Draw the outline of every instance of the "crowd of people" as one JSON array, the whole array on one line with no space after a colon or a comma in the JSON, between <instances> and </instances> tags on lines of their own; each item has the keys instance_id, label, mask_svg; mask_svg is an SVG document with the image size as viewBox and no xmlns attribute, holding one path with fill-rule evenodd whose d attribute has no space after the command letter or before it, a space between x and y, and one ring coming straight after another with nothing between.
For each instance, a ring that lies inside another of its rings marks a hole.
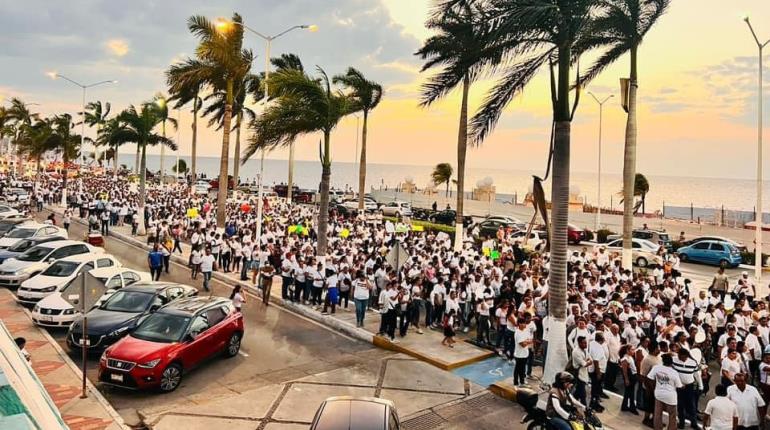
<instances>
[{"instance_id":1,"label":"crowd of people","mask_svg":"<svg viewBox=\"0 0 770 430\"><path fill-rule=\"evenodd\" d=\"M449 234L429 230L410 231L408 220L384 219L380 216L329 214L328 248L325 256L317 256L317 206L264 201L261 233L258 237L257 203L253 197L236 196L228 200L225 227L216 228L216 203L207 196L190 195L185 185L147 188L144 219L139 219L139 196L135 185L121 179L86 177L70 184L68 218L77 214L106 236L112 226L131 225L135 235L142 224L153 247L147 261L155 278L168 271L169 255L182 252L181 243L190 244L189 264L192 279L203 278L203 288L208 290L212 271L232 272L263 289L266 306L274 276L280 279L281 298L331 314L354 303L357 326L363 327L374 311L380 314L374 330L393 341L433 329L444 332L442 345L452 349L457 332L475 331L470 339L513 363L515 384L525 384L547 349L549 334L548 306L550 257L546 250L534 251L504 230L482 242L468 237L457 251ZM621 257L599 246L574 250L568 261L567 373L573 378L575 401L602 413L607 389L623 396L622 411L631 415L643 414L643 424L662 429L662 412L668 412L668 429L683 428L686 418L694 429L704 416L714 429L755 428L762 422L770 396L770 330L766 297L758 297L754 282L745 272L734 282L720 269L710 285L696 285L683 277L676 253L661 251L665 264L641 270L622 267ZM52 203L60 196L55 181L37 191L32 199ZM401 267L393 267L392 253L397 247L408 255ZM698 401L711 389L716 395L701 414Z\"/></svg>"}]
</instances>

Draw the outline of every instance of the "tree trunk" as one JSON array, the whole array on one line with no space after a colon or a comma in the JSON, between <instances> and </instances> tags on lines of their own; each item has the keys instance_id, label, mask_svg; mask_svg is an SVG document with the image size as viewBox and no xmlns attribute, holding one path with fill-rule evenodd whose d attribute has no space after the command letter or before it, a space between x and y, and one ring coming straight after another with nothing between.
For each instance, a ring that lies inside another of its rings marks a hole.
<instances>
[{"instance_id":1,"label":"tree trunk","mask_svg":"<svg viewBox=\"0 0 770 430\"><path fill-rule=\"evenodd\" d=\"M464 207L464 187L465 165L467 146L467 135L468 97L470 82L470 77L466 74L463 81L462 97L457 148L457 182L456 227L454 248L456 252L462 249L464 221L463 211Z\"/></svg>"},{"instance_id":2,"label":"tree trunk","mask_svg":"<svg viewBox=\"0 0 770 430\"><path fill-rule=\"evenodd\" d=\"M196 93L193 103L194 103L192 130L191 155L190 184L190 188L192 194L194 188L192 187L196 180L196 161L197 139L197 130L198 108L198 97Z\"/></svg>"},{"instance_id":3,"label":"tree trunk","mask_svg":"<svg viewBox=\"0 0 770 430\"><path fill-rule=\"evenodd\" d=\"M231 78L227 82L226 101L223 124L223 131L222 148L220 162L219 187L217 197L217 226L224 229L226 217L226 204L228 193L228 172L229 150L229 143L232 115L233 93L233 82Z\"/></svg>"},{"instance_id":4,"label":"tree trunk","mask_svg":"<svg viewBox=\"0 0 770 430\"><path fill-rule=\"evenodd\" d=\"M447 181L446 188L446 190L445 197L449 197L449 190L450 186L449 181Z\"/></svg>"},{"instance_id":5,"label":"tree trunk","mask_svg":"<svg viewBox=\"0 0 770 430\"><path fill-rule=\"evenodd\" d=\"M329 194L331 170L330 143L330 131L324 131L324 149L321 160L322 166L322 173L320 187L320 204L318 220L317 241L318 245L317 254L320 258L326 255L327 245L328 214L329 210Z\"/></svg>"},{"instance_id":6,"label":"tree trunk","mask_svg":"<svg viewBox=\"0 0 770 430\"><path fill-rule=\"evenodd\" d=\"M366 160L368 119L368 111L364 110L363 113L363 124L361 142L362 142L359 166L358 191L358 207L360 211L364 209L365 184L366 178Z\"/></svg>"},{"instance_id":7,"label":"tree trunk","mask_svg":"<svg viewBox=\"0 0 770 430\"><path fill-rule=\"evenodd\" d=\"M137 235L142 236L146 236L145 217L146 187L146 143L141 146L141 156L140 169L141 167L140 182L139 208L137 218L138 225Z\"/></svg>"},{"instance_id":8,"label":"tree trunk","mask_svg":"<svg viewBox=\"0 0 770 430\"><path fill-rule=\"evenodd\" d=\"M65 209L68 206L67 201L67 194L68 170L67 165L69 161L67 154L67 150L66 145L63 152L63 166L61 171L62 175L62 205Z\"/></svg>"},{"instance_id":9,"label":"tree trunk","mask_svg":"<svg viewBox=\"0 0 770 430\"><path fill-rule=\"evenodd\" d=\"M237 116L236 133L236 141L234 155L233 176L236 189L239 183L239 177L240 155L240 140L241 132L242 116L244 115L240 111Z\"/></svg>"},{"instance_id":10,"label":"tree trunk","mask_svg":"<svg viewBox=\"0 0 770 430\"><path fill-rule=\"evenodd\" d=\"M140 161L140 148L139 144L137 144L135 162L135 174L139 174L141 172L139 171L140 165L139 167Z\"/></svg>"},{"instance_id":11,"label":"tree trunk","mask_svg":"<svg viewBox=\"0 0 770 430\"><path fill-rule=\"evenodd\" d=\"M632 47L630 54L631 56L631 67L628 100L628 112L625 137L623 177L624 204L623 221L623 254L622 263L624 269L632 269L632 237L634 217L634 191L636 168L636 146L637 128L636 109L637 75L637 52L636 47Z\"/></svg>"},{"instance_id":12,"label":"tree trunk","mask_svg":"<svg viewBox=\"0 0 770 430\"><path fill-rule=\"evenodd\" d=\"M117 181L118 169L118 156L119 146L116 142L113 155L113 168L114 170L113 175L113 179Z\"/></svg>"}]
</instances>

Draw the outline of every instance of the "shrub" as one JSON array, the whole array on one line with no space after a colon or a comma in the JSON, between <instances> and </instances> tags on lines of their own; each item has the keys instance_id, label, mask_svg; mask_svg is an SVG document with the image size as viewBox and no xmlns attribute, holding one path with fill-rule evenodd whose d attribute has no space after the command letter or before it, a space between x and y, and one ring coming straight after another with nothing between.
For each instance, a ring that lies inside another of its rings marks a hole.
<instances>
[{"instance_id":1,"label":"shrub","mask_svg":"<svg viewBox=\"0 0 770 430\"><path fill-rule=\"evenodd\" d=\"M453 237L455 233L455 227L442 224L432 223L427 221L423 221L412 219L410 223L411 225L422 226L427 231L440 232L444 232L448 234ZM388 217L383 217L383 221L389 220L394 223L399 222L399 219L395 217Z\"/></svg>"},{"instance_id":2,"label":"shrub","mask_svg":"<svg viewBox=\"0 0 770 430\"><path fill-rule=\"evenodd\" d=\"M607 242L607 238L608 236L616 234L615 232L608 229L601 229L596 231L596 236L598 244L599 243L605 243Z\"/></svg>"}]
</instances>

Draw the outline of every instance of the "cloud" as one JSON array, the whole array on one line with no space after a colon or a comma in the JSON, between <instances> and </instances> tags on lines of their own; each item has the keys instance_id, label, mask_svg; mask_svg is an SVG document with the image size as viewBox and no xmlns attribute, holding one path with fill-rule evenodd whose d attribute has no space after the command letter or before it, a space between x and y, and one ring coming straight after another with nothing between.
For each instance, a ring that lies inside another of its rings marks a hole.
<instances>
[{"instance_id":1,"label":"cloud","mask_svg":"<svg viewBox=\"0 0 770 430\"><path fill-rule=\"evenodd\" d=\"M129 53L129 45L127 41L123 39L110 39L105 42L105 47L108 53L118 57L122 57Z\"/></svg>"}]
</instances>

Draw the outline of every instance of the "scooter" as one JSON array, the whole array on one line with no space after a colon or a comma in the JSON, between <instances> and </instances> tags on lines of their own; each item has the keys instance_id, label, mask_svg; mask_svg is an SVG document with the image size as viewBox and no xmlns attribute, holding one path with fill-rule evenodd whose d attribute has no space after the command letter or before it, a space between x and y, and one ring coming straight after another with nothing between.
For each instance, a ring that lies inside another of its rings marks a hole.
<instances>
[{"instance_id":1,"label":"scooter","mask_svg":"<svg viewBox=\"0 0 770 430\"><path fill-rule=\"evenodd\" d=\"M518 388L516 394L516 402L525 409L525 414L520 423L523 424L529 423L526 430L553 430L550 419L546 414L546 406L550 388L544 385L544 389L540 392L527 388ZM573 430L603 430L603 426L600 419L596 416L590 408L587 408L581 418L576 415L571 415L568 421Z\"/></svg>"}]
</instances>

